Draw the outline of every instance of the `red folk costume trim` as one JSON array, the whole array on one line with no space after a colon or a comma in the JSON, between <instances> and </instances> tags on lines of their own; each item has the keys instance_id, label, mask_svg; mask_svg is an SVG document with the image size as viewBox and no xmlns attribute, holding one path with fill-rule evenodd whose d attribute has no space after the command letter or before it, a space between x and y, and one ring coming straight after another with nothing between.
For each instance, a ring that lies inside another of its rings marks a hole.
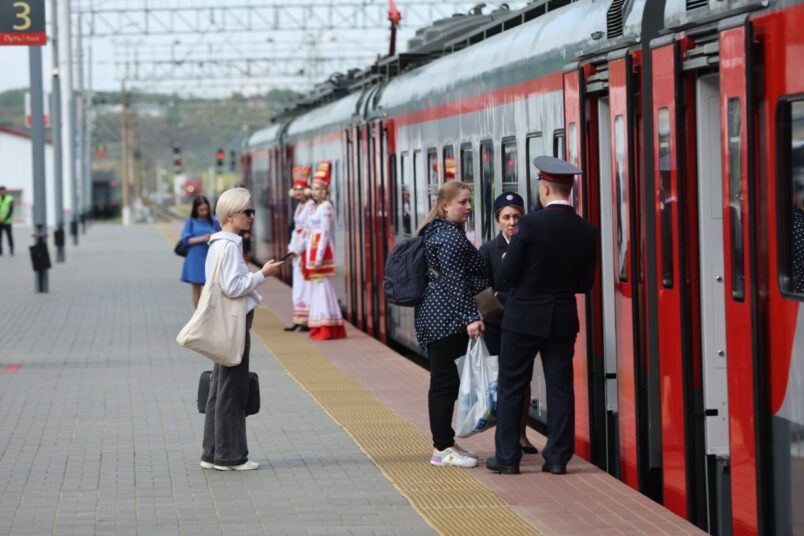
<instances>
[{"instance_id":1,"label":"red folk costume trim","mask_svg":"<svg viewBox=\"0 0 804 536\"><path fill-rule=\"evenodd\" d=\"M325 248L320 268L314 268L312 259L317 258L318 249L321 239L322 233L317 231L312 234L310 241L309 258L303 267L303 271L306 279L311 280L319 279L325 277L330 277L334 275L335 269L334 259L331 246L328 242Z\"/></svg>"}]
</instances>

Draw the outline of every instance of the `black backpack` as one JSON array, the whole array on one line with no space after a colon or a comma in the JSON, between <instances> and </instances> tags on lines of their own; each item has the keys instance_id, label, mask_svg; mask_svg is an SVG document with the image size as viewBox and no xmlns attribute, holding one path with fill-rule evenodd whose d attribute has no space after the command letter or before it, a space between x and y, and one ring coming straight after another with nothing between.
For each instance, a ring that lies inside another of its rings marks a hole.
<instances>
[{"instance_id":1,"label":"black backpack","mask_svg":"<svg viewBox=\"0 0 804 536\"><path fill-rule=\"evenodd\" d=\"M427 276L428 269L425 254L425 243L424 238L419 236L398 243L390 253L386 261L383 284L386 297L391 304L403 306L415 306L423 299L428 285Z\"/></svg>"}]
</instances>

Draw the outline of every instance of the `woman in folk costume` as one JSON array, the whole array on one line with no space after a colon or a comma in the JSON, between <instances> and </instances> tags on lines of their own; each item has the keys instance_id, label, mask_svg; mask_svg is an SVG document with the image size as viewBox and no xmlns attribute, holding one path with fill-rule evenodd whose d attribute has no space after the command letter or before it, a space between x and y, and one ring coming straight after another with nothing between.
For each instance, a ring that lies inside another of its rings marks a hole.
<instances>
[{"instance_id":1,"label":"woman in folk costume","mask_svg":"<svg viewBox=\"0 0 804 536\"><path fill-rule=\"evenodd\" d=\"M325 160L320 165L312 180L312 197L316 204L307 221L306 275L312 284L311 302L308 323L311 338L320 340L345 338L346 333L338 299L331 279L335 271L333 248L333 234L335 222L335 213L332 205L328 200L328 191L331 175L331 163Z\"/></svg>"},{"instance_id":2,"label":"woman in folk costume","mask_svg":"<svg viewBox=\"0 0 804 536\"><path fill-rule=\"evenodd\" d=\"M287 251L294 254L293 261L293 269L292 290L293 312L292 326L283 328L287 331L308 331L308 320L312 287L311 282L304 277L304 257L306 237L306 222L316 205L310 197L309 178L311 170L310 166L295 166L292 171L293 175L292 189L290 194L299 201L294 214L294 225Z\"/></svg>"}]
</instances>

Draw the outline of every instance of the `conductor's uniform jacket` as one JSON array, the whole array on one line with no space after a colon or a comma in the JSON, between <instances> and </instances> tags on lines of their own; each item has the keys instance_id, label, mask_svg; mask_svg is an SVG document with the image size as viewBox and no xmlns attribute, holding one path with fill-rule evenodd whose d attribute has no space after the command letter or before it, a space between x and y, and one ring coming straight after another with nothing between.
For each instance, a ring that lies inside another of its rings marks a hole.
<instances>
[{"instance_id":1,"label":"conductor's uniform jacket","mask_svg":"<svg viewBox=\"0 0 804 536\"><path fill-rule=\"evenodd\" d=\"M571 205L553 202L542 210L522 217L518 223L519 232L512 237L502 264L502 276L511 286L502 321L502 344L500 356L498 427L496 434L497 458L503 463L518 464L521 456L518 444L520 418L525 386L532 378L534 357L538 352L542 357L547 385L548 443L543 452L546 463L565 465L574 453L574 403L572 367L575 340L579 327L575 294L590 292L596 271L597 230L577 214Z\"/></svg>"}]
</instances>

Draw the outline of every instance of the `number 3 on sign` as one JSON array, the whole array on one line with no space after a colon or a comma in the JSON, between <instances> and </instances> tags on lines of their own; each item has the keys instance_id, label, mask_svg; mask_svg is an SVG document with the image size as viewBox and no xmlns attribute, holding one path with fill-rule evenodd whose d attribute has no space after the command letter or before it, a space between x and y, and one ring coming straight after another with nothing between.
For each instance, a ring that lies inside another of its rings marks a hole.
<instances>
[{"instance_id":1,"label":"number 3 on sign","mask_svg":"<svg viewBox=\"0 0 804 536\"><path fill-rule=\"evenodd\" d=\"M29 3L21 1L18 1L13 4L13 8L19 8L21 11L16 14L17 18L23 21L21 24L17 24L13 25L13 30L19 31L23 31L28 30L31 26L31 21L30 14L31 8Z\"/></svg>"}]
</instances>

